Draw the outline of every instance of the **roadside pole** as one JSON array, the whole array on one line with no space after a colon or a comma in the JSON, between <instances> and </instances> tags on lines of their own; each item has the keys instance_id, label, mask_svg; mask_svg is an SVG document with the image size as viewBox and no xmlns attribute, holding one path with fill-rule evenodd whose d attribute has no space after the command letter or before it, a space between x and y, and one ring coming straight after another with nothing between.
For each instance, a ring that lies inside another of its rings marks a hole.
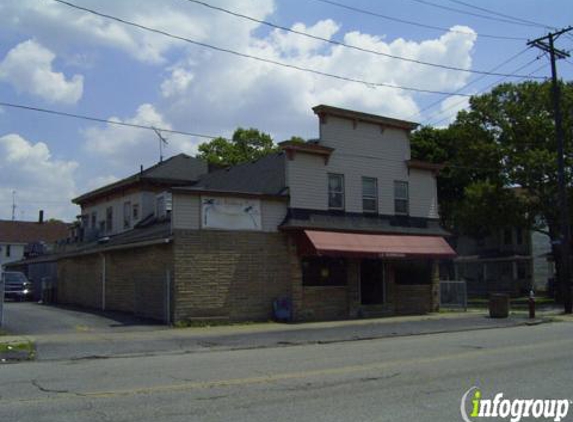
<instances>
[{"instance_id":1,"label":"roadside pole","mask_svg":"<svg viewBox=\"0 0 573 422\"><path fill-rule=\"evenodd\" d=\"M564 137L562 121L560 91L560 87L557 75L556 60L569 57L569 53L555 48L554 43L559 36L573 30L573 27L570 27L551 33L546 36L530 41L527 44L538 48L549 53L551 63L552 79L552 90L557 150L558 178L559 192L560 224L559 248L561 260L561 267L559 273L560 296L564 306L564 311L569 314L573 312L573 305L571 287L571 258L570 247L571 237L570 218L567 194L568 181L565 174L564 145Z\"/></svg>"}]
</instances>

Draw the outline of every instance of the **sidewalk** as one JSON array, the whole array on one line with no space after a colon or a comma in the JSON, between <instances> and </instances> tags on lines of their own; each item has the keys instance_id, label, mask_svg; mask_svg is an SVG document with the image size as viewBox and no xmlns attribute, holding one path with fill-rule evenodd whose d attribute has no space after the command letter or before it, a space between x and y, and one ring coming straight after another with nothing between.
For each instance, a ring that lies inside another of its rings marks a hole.
<instances>
[{"instance_id":1,"label":"sidewalk","mask_svg":"<svg viewBox=\"0 0 573 422\"><path fill-rule=\"evenodd\" d=\"M0 336L0 345L4 343L33 342L36 348L35 355L38 361L92 359L139 355L194 353L219 350L233 350L269 347L280 347L310 344L322 344L348 341L367 340L405 336L512 327L536 324L549 321L549 319L540 319L531 321L522 315L513 315L506 319L490 319L484 311L471 311L463 313L454 312L416 316L295 324L264 323L211 327L172 329L159 329L150 331L114 332L85 332L28 336Z\"/></svg>"}]
</instances>

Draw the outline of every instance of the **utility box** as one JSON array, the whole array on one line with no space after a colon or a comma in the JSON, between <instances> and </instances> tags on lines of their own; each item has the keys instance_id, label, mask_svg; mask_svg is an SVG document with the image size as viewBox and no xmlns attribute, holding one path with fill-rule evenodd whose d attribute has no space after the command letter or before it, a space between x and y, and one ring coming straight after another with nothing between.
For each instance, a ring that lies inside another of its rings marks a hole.
<instances>
[{"instance_id":1,"label":"utility box","mask_svg":"<svg viewBox=\"0 0 573 422\"><path fill-rule=\"evenodd\" d=\"M489 312L491 318L507 318L509 315L510 304L510 300L509 295L505 294L491 294L489 301Z\"/></svg>"}]
</instances>

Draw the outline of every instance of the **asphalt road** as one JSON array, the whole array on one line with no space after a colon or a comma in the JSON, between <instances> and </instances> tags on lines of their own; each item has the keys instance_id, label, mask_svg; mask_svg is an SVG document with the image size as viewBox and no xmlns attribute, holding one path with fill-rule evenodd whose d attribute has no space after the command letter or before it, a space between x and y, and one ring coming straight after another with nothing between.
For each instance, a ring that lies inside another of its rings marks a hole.
<instances>
[{"instance_id":1,"label":"asphalt road","mask_svg":"<svg viewBox=\"0 0 573 422\"><path fill-rule=\"evenodd\" d=\"M520 327L315 345L155 356L26 363L0 366L0 420L15 421L199 421L460 421L460 398L471 386L480 386L484 399L502 391L506 397L573 399L573 323L563 322L529 327ZM573 410L565 420L573 420Z\"/></svg>"}]
</instances>

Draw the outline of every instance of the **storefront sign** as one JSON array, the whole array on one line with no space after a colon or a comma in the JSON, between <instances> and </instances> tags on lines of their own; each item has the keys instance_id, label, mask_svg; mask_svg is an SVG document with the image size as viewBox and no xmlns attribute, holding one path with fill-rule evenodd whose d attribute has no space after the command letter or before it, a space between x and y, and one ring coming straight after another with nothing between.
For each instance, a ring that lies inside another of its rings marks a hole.
<instances>
[{"instance_id":1,"label":"storefront sign","mask_svg":"<svg viewBox=\"0 0 573 422\"><path fill-rule=\"evenodd\" d=\"M208 229L247 230L262 230L261 217L261 209L260 200L256 199L248 199L232 197L201 197L202 209L202 227Z\"/></svg>"}]
</instances>

